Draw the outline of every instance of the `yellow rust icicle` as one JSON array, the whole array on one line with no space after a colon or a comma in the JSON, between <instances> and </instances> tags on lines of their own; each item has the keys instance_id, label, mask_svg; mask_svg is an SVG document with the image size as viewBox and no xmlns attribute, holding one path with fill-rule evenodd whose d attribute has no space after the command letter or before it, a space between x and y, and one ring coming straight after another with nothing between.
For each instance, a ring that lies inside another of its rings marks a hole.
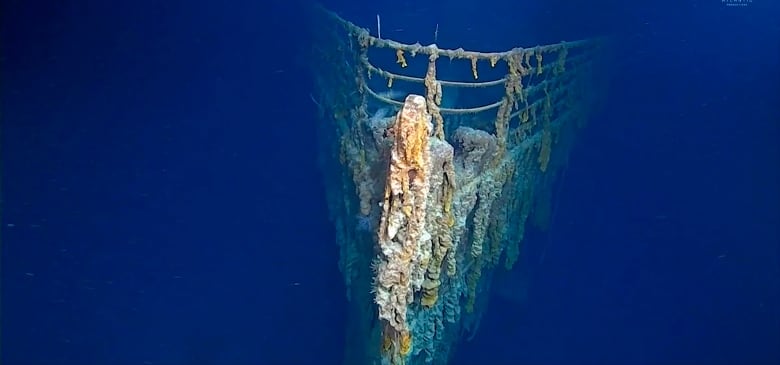
<instances>
[{"instance_id":1,"label":"yellow rust icicle","mask_svg":"<svg viewBox=\"0 0 780 365\"><path fill-rule=\"evenodd\" d=\"M428 113L425 98L418 95L409 95L397 116L394 126L394 140L391 149L390 164L386 183L382 214L378 234L378 241L381 251L379 268L376 275L375 301L379 308L379 318L385 322L383 338L392 340L393 353L389 358L394 358L408 354L412 344L411 334L407 317L408 304L411 304L415 289L411 280L412 274L418 270L419 259L422 255L425 226L426 208L429 191L430 159L429 140L431 132L431 117Z\"/></svg>"},{"instance_id":2,"label":"yellow rust icicle","mask_svg":"<svg viewBox=\"0 0 780 365\"><path fill-rule=\"evenodd\" d=\"M404 53L402 49L397 49L396 52L396 59L397 57L396 63L400 65L402 68L406 68L408 66L406 60L404 56Z\"/></svg>"}]
</instances>

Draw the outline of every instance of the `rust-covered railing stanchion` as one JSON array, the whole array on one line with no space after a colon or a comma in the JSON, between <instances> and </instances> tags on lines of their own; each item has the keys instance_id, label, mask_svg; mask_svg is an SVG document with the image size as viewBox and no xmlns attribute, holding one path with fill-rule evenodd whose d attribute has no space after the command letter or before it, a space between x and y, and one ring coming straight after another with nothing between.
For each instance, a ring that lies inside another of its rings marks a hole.
<instances>
[{"instance_id":1,"label":"rust-covered railing stanchion","mask_svg":"<svg viewBox=\"0 0 780 365\"><path fill-rule=\"evenodd\" d=\"M440 108L443 93L441 83L436 78L436 64L438 57L438 53L432 53L429 57L426 75L425 74L424 83L426 91L426 100L429 114L430 114L435 122L435 136L444 141L444 121L440 112Z\"/></svg>"}]
</instances>

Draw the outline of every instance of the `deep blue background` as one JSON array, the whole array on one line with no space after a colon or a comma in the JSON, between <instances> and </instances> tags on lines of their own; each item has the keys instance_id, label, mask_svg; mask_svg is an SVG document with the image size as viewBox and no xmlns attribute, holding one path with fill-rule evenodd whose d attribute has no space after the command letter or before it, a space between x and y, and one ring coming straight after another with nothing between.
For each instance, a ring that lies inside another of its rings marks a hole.
<instances>
[{"instance_id":1,"label":"deep blue background","mask_svg":"<svg viewBox=\"0 0 780 365\"><path fill-rule=\"evenodd\" d=\"M2 12L2 364L338 364L344 347L345 291L337 269L338 249L327 215L318 167L310 81L300 50L308 46L306 20L295 2L239 1L224 5L206 1L122 2L88 1L4 1ZM362 26L372 26L377 13L383 14L384 31L413 43L435 24L442 23L441 44L492 49L513 46L521 39L543 42L608 34L616 36L607 106L596 115L574 150L561 191L545 259L531 285L530 305L522 312L496 297L475 340L462 345L456 364L771 364L780 359L780 275L778 251L780 80L780 9L768 0L756 0L745 8L727 8L718 0L645 2L556 0L535 4L454 2L325 2Z\"/></svg>"}]
</instances>

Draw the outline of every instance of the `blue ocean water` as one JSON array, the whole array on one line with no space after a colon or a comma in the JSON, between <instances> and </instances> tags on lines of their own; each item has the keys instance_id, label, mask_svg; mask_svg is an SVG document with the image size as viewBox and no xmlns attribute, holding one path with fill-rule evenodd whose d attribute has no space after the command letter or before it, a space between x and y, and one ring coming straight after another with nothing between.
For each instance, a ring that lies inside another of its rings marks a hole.
<instances>
[{"instance_id":1,"label":"blue ocean water","mask_svg":"<svg viewBox=\"0 0 780 365\"><path fill-rule=\"evenodd\" d=\"M310 46L310 27L302 13L310 3L243 1L221 4L206 1L118 2L84 0L55 2L5 1L2 5L2 141L2 248L0 322L0 360L7 365L101 364L337 364L342 362L347 307L334 230L330 224L317 159L315 106L310 100L312 84L303 50ZM612 37L613 54L606 103L581 135L557 194L552 228L539 252L526 306L519 310L510 299L496 295L473 341L461 343L453 364L774 364L780 362L780 179L780 22L780 6L769 0L634 1L580 0L467 2L402 0L393 2L326 1L322 4L361 26L372 27L381 13L383 35L407 42L429 42L436 24L440 46L490 50L606 35Z\"/></svg>"}]
</instances>

